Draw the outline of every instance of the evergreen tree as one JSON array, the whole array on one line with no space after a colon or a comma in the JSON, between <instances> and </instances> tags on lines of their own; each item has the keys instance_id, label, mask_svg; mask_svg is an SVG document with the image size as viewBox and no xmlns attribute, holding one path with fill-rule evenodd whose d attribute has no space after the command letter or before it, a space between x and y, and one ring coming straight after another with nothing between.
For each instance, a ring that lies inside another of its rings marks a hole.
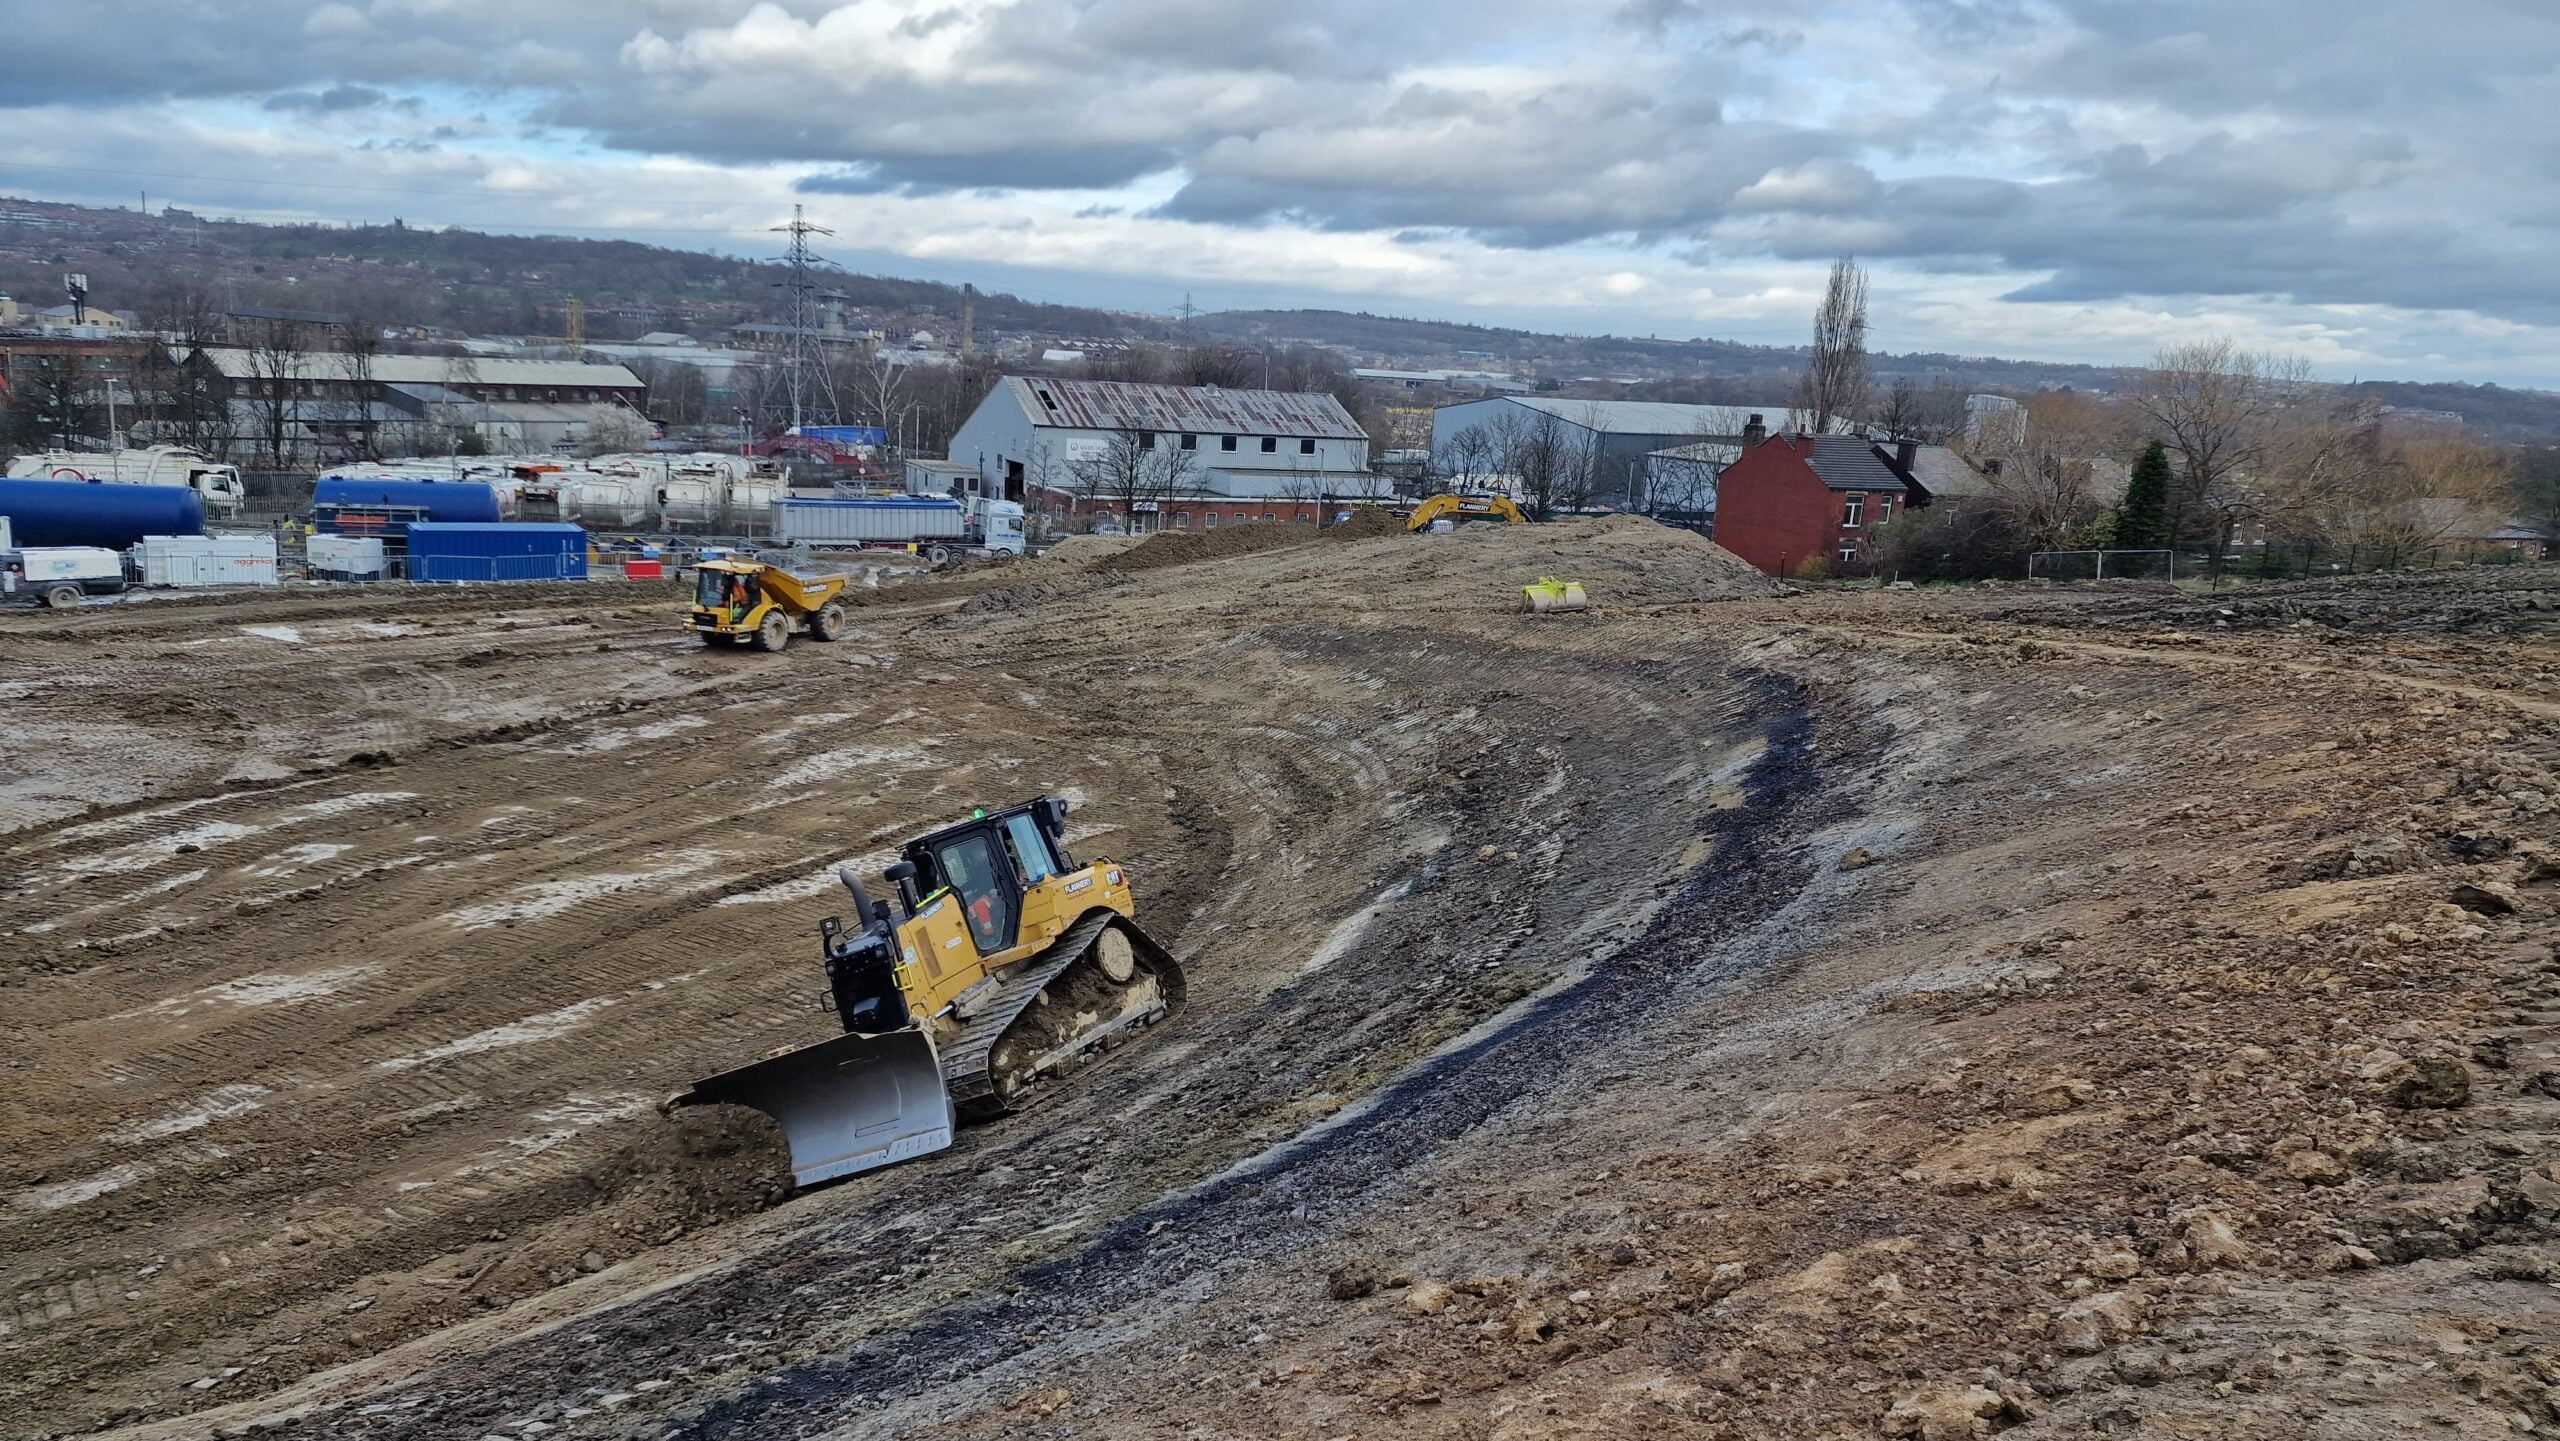
<instances>
[{"instance_id":1,"label":"evergreen tree","mask_svg":"<svg viewBox=\"0 0 2560 1441\"><path fill-rule=\"evenodd\" d=\"M2164 445L2156 439L2147 447L2133 467L2124 497L2116 514L2113 539L2114 546L2125 549L2159 549L2169 544L2167 508L2172 471Z\"/></svg>"}]
</instances>

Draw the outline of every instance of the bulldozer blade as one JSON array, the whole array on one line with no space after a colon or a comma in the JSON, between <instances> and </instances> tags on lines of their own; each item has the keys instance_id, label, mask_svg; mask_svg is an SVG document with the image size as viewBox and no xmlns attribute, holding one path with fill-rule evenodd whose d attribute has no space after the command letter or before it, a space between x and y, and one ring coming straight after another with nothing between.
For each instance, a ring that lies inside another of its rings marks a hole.
<instances>
[{"instance_id":1,"label":"bulldozer blade","mask_svg":"<svg viewBox=\"0 0 2560 1441\"><path fill-rule=\"evenodd\" d=\"M872 1036L849 1033L700 1080L673 1104L738 1104L766 1113L781 1124L789 1144L795 1182L804 1187L874 1169L950 1147L956 1118L931 1039L919 1030L907 1030Z\"/></svg>"}]
</instances>

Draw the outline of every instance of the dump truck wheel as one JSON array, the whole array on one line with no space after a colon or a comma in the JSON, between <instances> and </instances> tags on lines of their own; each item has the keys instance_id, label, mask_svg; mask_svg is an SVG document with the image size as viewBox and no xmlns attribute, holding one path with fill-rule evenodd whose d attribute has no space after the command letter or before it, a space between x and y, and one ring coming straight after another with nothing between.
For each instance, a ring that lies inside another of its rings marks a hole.
<instances>
[{"instance_id":1,"label":"dump truck wheel","mask_svg":"<svg viewBox=\"0 0 2560 1441\"><path fill-rule=\"evenodd\" d=\"M811 620L811 633L816 640L823 642L833 642L843 634L846 626L846 613L840 602L831 602L821 608Z\"/></svg>"},{"instance_id":2,"label":"dump truck wheel","mask_svg":"<svg viewBox=\"0 0 2560 1441\"><path fill-rule=\"evenodd\" d=\"M76 585L57 585L46 592L45 603L47 607L59 610L75 608L81 603L82 590Z\"/></svg>"},{"instance_id":3,"label":"dump truck wheel","mask_svg":"<svg viewBox=\"0 0 2560 1441\"><path fill-rule=\"evenodd\" d=\"M780 652L787 646L790 630L788 621L778 610L768 614L757 630L754 642L758 648L768 652Z\"/></svg>"},{"instance_id":4,"label":"dump truck wheel","mask_svg":"<svg viewBox=\"0 0 2560 1441\"><path fill-rule=\"evenodd\" d=\"M944 546L937 544L928 546L925 551L925 558L932 564L938 566L947 562L950 557L950 551Z\"/></svg>"}]
</instances>

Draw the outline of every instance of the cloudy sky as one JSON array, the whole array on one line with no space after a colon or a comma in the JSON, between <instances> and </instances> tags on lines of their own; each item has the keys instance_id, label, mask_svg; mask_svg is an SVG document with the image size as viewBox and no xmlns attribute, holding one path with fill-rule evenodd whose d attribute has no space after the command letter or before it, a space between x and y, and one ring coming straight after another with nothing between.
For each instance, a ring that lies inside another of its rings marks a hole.
<instances>
[{"instance_id":1,"label":"cloudy sky","mask_svg":"<svg viewBox=\"0 0 2560 1441\"><path fill-rule=\"evenodd\" d=\"M2160 343L2216 332L2305 354L2327 374L2560 383L2560 3L2548 0L1298 0L87 0L14 7L0 47L0 189L49 199L185 205L242 217L377 220L608 235L766 255L794 200L839 232L828 252L856 269L976 282L1037 298L1141 310L1296 303L1582 331L1800 341L1828 258L1852 251L1872 268L1877 345L2113 363L2141 360Z\"/></svg>"}]
</instances>

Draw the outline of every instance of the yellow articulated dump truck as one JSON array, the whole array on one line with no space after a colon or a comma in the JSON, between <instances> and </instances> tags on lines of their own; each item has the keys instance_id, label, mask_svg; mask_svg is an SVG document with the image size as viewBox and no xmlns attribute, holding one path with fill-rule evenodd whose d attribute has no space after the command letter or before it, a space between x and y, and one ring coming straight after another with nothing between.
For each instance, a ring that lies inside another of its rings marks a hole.
<instances>
[{"instance_id":1,"label":"yellow articulated dump truck","mask_svg":"<svg viewBox=\"0 0 2560 1441\"><path fill-rule=\"evenodd\" d=\"M847 580L841 576L812 577L757 561L718 559L705 561L696 567L696 592L685 626L709 646L750 644L770 653L784 650L792 634L805 633L824 643L841 637L848 621L841 597Z\"/></svg>"},{"instance_id":2,"label":"yellow articulated dump truck","mask_svg":"<svg viewBox=\"0 0 2560 1441\"><path fill-rule=\"evenodd\" d=\"M701 1079L669 1105L741 1104L775 1117L786 1134L795 1181L806 1187L950 1147L957 1120L1004 1115L1039 1100L1058 1082L1180 1010L1187 986L1180 965L1136 924L1129 875L1116 860L1072 858L1066 849L1066 802L1045 796L1008 809L986 812L908 841L884 875L894 893L876 901L850 869L838 873L853 902L852 923L831 916L819 926L832 1010L846 1033Z\"/></svg>"}]
</instances>

